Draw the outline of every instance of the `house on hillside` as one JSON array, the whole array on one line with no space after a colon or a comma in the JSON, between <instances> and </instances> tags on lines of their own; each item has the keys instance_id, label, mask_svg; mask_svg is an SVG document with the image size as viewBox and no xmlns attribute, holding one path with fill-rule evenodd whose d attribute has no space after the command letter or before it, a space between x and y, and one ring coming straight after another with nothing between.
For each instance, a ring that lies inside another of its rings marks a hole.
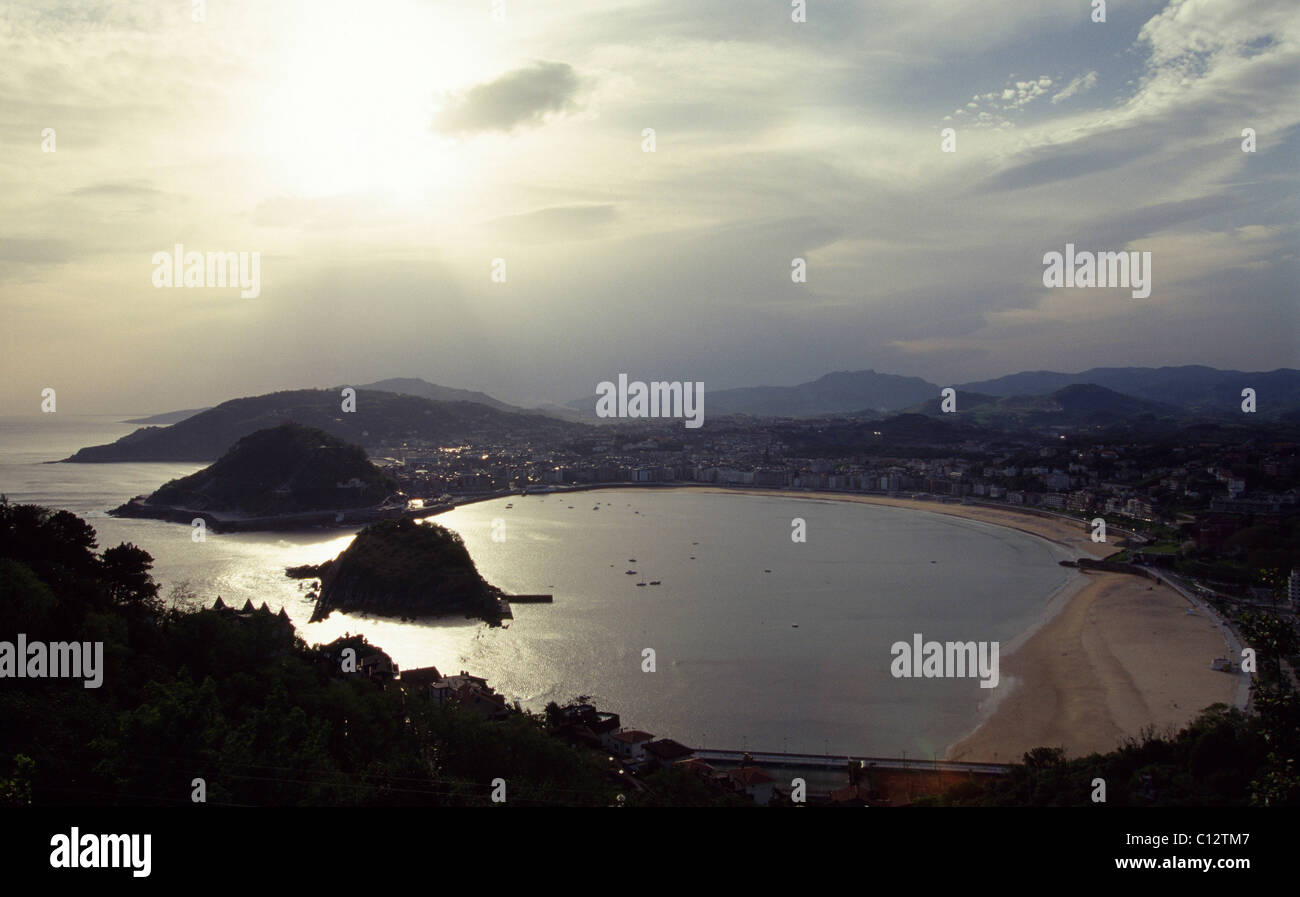
<instances>
[{"instance_id":1,"label":"house on hillside","mask_svg":"<svg viewBox=\"0 0 1300 897\"><path fill-rule=\"evenodd\" d=\"M620 730L600 737L602 745L624 761L636 763L645 759L645 744L653 740L654 736L650 733L640 730Z\"/></svg>"},{"instance_id":2,"label":"house on hillside","mask_svg":"<svg viewBox=\"0 0 1300 897\"><path fill-rule=\"evenodd\" d=\"M645 743L643 749L646 759L646 764L648 769L666 768L693 756L692 749L673 740L665 738Z\"/></svg>"},{"instance_id":3,"label":"house on hillside","mask_svg":"<svg viewBox=\"0 0 1300 897\"><path fill-rule=\"evenodd\" d=\"M703 760L695 757L685 759L675 762L673 767L685 769L696 775L708 780L712 780L717 774L715 768Z\"/></svg>"},{"instance_id":4,"label":"house on hillside","mask_svg":"<svg viewBox=\"0 0 1300 897\"><path fill-rule=\"evenodd\" d=\"M587 703L569 705L564 707L548 707L547 714L555 735L572 744L599 750L609 750L601 738L617 730L621 727L619 714L598 711L595 706Z\"/></svg>"},{"instance_id":5,"label":"house on hillside","mask_svg":"<svg viewBox=\"0 0 1300 897\"><path fill-rule=\"evenodd\" d=\"M401 672L399 683L403 689L409 692L416 692L424 689L443 678L437 668L433 666L419 668L413 668Z\"/></svg>"},{"instance_id":6,"label":"house on hillside","mask_svg":"<svg viewBox=\"0 0 1300 897\"><path fill-rule=\"evenodd\" d=\"M746 765L728 771L727 775L734 787L745 792L759 805L767 805L771 799L775 788L775 780L767 773L759 767L752 765Z\"/></svg>"},{"instance_id":7,"label":"house on hillside","mask_svg":"<svg viewBox=\"0 0 1300 897\"><path fill-rule=\"evenodd\" d=\"M503 697L488 686L486 679L470 675L464 670L457 676L441 677L435 667L415 668L402 674L401 681L409 694L422 694L428 699L442 706L450 706L478 713L486 719L495 720L505 719L513 712Z\"/></svg>"}]
</instances>

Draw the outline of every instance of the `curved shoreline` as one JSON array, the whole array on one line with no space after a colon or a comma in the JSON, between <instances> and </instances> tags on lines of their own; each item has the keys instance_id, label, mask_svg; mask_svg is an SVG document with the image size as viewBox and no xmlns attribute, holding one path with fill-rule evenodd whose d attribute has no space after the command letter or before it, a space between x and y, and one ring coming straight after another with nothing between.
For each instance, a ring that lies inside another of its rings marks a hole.
<instances>
[{"instance_id":1,"label":"curved shoreline","mask_svg":"<svg viewBox=\"0 0 1300 897\"><path fill-rule=\"evenodd\" d=\"M1211 703L1233 704L1238 677L1210 671L1210 659L1225 652L1222 634L1202 612L1188 616L1189 602L1170 587L1124 573L1077 571L1047 598L1042 613L1001 652L1001 688L979 705L975 729L948 746L945 759L991 762L1019 762L1025 752L1038 747L1061 747L1069 757L1113 750L1125 739L1140 737L1144 728L1179 729ZM554 493L632 489L748 495L818 501L854 502L961 517L1042 538L1079 556L1102 558L1116 551L1114 544L1093 543L1083 521L1008 507L891 497L882 495L686 484L605 484L558 490Z\"/></svg>"},{"instance_id":2,"label":"curved shoreline","mask_svg":"<svg viewBox=\"0 0 1300 897\"><path fill-rule=\"evenodd\" d=\"M986 702L975 730L948 746L944 759L991 762L1018 762L1026 752L1037 747L1060 747L1071 757L1114 750L1127 738L1139 738L1145 728L1177 730L1212 703L1233 704L1238 677L1210 670L1210 660L1223 652L1223 635L1203 613L1188 614L1189 602L1169 586L1117 572L1078 573L1049 597L1041 617L1010 643L1002 661L1002 681L1011 687ZM1093 543L1082 522L980 505L920 501L850 493L838 494L785 490L684 487L714 492L866 503L939 513L1006 527L1034 535L1084 555L1101 558L1114 552L1113 545Z\"/></svg>"}]
</instances>

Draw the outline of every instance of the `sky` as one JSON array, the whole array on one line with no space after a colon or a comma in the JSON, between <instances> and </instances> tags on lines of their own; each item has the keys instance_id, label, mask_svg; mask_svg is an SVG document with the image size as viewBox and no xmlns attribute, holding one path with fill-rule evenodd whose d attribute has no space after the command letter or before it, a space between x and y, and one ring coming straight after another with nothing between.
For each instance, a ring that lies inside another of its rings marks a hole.
<instances>
[{"instance_id":1,"label":"sky","mask_svg":"<svg viewBox=\"0 0 1300 897\"><path fill-rule=\"evenodd\" d=\"M592 395L596 382L617 378L697 380L711 388L802 383L834 370L876 369L950 384L1032 369L1203 364L1251 371L1300 366L1300 6L1293 0L1116 0L1099 23L1092 0L992 4L957 0L807 1L804 22L788 0L365 0L5 0L0 18L0 414L38 413L43 388L56 388L60 412L149 412L211 405L235 396L410 375L528 405ZM1044 255L1070 243L1079 250L1151 252L1152 290L1044 287ZM176 243L186 251L257 254L260 289L155 285ZM806 282L793 281L793 259L805 260ZM1244 128L1254 130L1255 152L1243 152Z\"/></svg>"}]
</instances>

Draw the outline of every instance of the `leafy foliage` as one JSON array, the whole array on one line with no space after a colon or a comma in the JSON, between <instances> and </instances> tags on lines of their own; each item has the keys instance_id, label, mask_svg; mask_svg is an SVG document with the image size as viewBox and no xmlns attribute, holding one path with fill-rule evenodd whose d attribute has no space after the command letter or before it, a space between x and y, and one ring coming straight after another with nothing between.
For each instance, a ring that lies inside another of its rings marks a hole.
<instances>
[{"instance_id":1,"label":"leafy foliage","mask_svg":"<svg viewBox=\"0 0 1300 897\"><path fill-rule=\"evenodd\" d=\"M0 805L189 803L194 778L205 779L208 803L251 805L488 805L493 778L506 778L508 804L612 804L617 790L592 757L545 735L542 718L523 714L495 723L466 710L446 709L360 674L344 675L335 657L304 644L285 623L271 614L159 609L149 554L129 544L95 555L95 531L73 515L0 501L0 638L13 639L17 631L34 638L105 642L103 685L85 689L82 679L12 679L0 691ZM455 544L434 536L449 551Z\"/></svg>"},{"instance_id":2,"label":"leafy foliage","mask_svg":"<svg viewBox=\"0 0 1300 897\"><path fill-rule=\"evenodd\" d=\"M334 609L361 610L377 613L418 616L461 610L471 613L489 615L495 611L495 592L479 574L460 536L440 525L403 518L378 522L362 530L336 560L327 564L322 574L322 589L316 613L320 617Z\"/></svg>"}]
</instances>

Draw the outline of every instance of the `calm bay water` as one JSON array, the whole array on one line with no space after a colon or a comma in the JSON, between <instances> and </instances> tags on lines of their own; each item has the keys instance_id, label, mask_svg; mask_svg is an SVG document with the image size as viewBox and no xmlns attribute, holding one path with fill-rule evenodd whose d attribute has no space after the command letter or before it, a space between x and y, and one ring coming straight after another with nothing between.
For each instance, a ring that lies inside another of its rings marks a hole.
<instances>
[{"instance_id":1,"label":"calm bay water","mask_svg":"<svg viewBox=\"0 0 1300 897\"><path fill-rule=\"evenodd\" d=\"M533 708L585 693L635 726L697 746L888 755L942 756L946 746L976 726L984 702L1003 689L981 690L976 680L892 679L889 646L920 631L927 639L1009 642L1040 618L1051 594L1074 574L1055 563L1068 554L1050 543L1015 531L941 515L844 502L630 489L505 499L465 506L434 518L462 535L484 578L510 592L554 592L554 605L514 605L515 620L502 629L459 618L417 625L337 614L310 625L311 604L283 567L326 560L347 546L353 531L216 535L196 544L182 524L107 518L105 510L202 466L193 464L43 464L86 445L107 442L133 429L112 419L58 415L0 419L0 490L12 500L68 508L97 527L101 549L127 540L151 552L164 594L177 582L187 582L203 599L284 607L307 642L327 642L345 631L364 633L405 668L434 664L442 671L483 675L503 694ZM791 541L791 519L807 521L807 543ZM643 650L655 651L655 672L643 672ZM492 541L493 520L504 520L504 542Z\"/></svg>"}]
</instances>

